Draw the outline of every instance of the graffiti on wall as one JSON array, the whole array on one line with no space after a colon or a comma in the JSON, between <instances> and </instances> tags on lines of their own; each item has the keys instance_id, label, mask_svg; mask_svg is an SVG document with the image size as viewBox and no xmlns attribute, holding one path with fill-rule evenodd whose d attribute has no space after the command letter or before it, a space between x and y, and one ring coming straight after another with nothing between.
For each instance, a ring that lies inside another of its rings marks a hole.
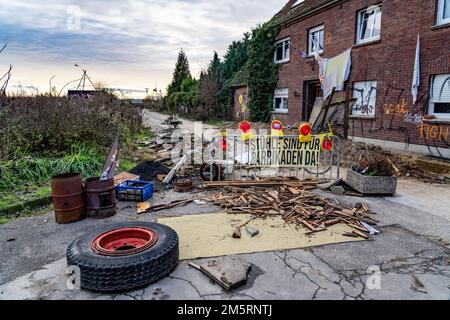
<instances>
[{"instance_id":1,"label":"graffiti on wall","mask_svg":"<svg viewBox=\"0 0 450 320\"><path fill-rule=\"evenodd\" d=\"M429 99L429 95L426 93L422 94L414 106L409 106L405 98L405 90L391 85L388 85L383 94L379 89L372 87L370 93L361 98L362 103L358 106L359 110L371 110L373 95L374 93L381 101L376 105L381 105L383 110L380 112L381 116L376 118L373 122L369 123L363 120L354 119L352 123L353 132L357 130L362 137L372 137L379 133L396 135L400 134L407 150L412 142L412 137L419 137L420 141L427 146L430 153L436 156L443 157L439 148L446 148L450 147L450 126L446 124L436 123L437 124L424 122ZM358 88L352 89L353 92L358 92Z\"/></svg>"}]
</instances>

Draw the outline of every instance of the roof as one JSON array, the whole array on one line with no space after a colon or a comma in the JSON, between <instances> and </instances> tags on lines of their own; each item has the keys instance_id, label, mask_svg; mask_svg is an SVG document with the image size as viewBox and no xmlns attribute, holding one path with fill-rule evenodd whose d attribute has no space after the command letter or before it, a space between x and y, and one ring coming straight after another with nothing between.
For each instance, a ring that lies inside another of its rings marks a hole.
<instances>
[{"instance_id":1,"label":"roof","mask_svg":"<svg viewBox=\"0 0 450 320\"><path fill-rule=\"evenodd\" d=\"M247 85L249 77L249 71L247 67L247 65L244 65L232 78L230 83L231 87L242 87Z\"/></svg>"},{"instance_id":2,"label":"roof","mask_svg":"<svg viewBox=\"0 0 450 320\"><path fill-rule=\"evenodd\" d=\"M302 17L310 15L324 8L342 1L343 0L306 0L297 5L293 6L298 0L290 0L281 11L277 14L276 18L278 24L282 24L287 23Z\"/></svg>"}]
</instances>

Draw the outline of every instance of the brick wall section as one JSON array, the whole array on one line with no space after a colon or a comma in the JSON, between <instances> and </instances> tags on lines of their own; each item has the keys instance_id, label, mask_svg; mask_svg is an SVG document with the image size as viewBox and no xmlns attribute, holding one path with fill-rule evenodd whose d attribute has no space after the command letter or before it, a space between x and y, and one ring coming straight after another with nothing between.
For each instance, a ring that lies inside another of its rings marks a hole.
<instances>
[{"instance_id":1,"label":"brick wall section","mask_svg":"<svg viewBox=\"0 0 450 320\"><path fill-rule=\"evenodd\" d=\"M284 26L277 39L290 37L292 45L290 61L280 67L278 87L289 87L289 113L285 115L274 114L273 118L279 119L290 125L302 120L304 81L318 80L318 67L312 58L304 59L295 55L295 48L307 52L308 29L323 24L325 28L324 58L331 58L353 46L352 57L352 70L348 85L349 89L354 81L377 80L377 96L376 115L374 119L350 119L350 133L356 136L400 142L446 147L450 147L450 124L440 123L418 125L405 123L401 114L385 114L383 104L396 104L405 99L408 111L417 114L428 114L428 93L431 75L450 73L450 26L435 28L436 0L348 0L302 20ZM355 47L357 11L382 2L381 40L375 43ZM417 35L420 31L421 38L421 86L419 92L420 101L415 107L412 102L411 90Z\"/></svg>"}]
</instances>

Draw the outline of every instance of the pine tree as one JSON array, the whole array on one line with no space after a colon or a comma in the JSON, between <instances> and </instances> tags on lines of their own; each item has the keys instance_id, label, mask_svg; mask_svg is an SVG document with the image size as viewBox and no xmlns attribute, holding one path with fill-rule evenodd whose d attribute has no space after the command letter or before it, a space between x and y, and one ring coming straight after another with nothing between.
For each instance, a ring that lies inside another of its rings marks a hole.
<instances>
[{"instance_id":1,"label":"pine tree","mask_svg":"<svg viewBox=\"0 0 450 320\"><path fill-rule=\"evenodd\" d=\"M184 79L191 77L191 76L189 68L189 63L185 53L183 49L181 49L180 53L179 53L174 72L173 76L173 80L169 86L168 91L169 96L172 93L181 91L181 85Z\"/></svg>"},{"instance_id":2,"label":"pine tree","mask_svg":"<svg viewBox=\"0 0 450 320\"><path fill-rule=\"evenodd\" d=\"M211 75L212 79L220 83L222 78L221 75L221 62L217 52L215 50L214 53L213 59L210 63L208 70L208 71Z\"/></svg>"}]
</instances>

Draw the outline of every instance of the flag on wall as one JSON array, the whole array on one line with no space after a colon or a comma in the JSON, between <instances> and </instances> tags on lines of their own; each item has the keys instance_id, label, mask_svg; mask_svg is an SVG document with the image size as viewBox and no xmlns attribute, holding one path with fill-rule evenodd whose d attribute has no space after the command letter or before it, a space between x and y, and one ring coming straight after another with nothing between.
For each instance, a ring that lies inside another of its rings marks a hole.
<instances>
[{"instance_id":1,"label":"flag on wall","mask_svg":"<svg viewBox=\"0 0 450 320\"><path fill-rule=\"evenodd\" d=\"M412 89L413 103L415 104L417 100L419 87L420 85L420 35L418 35L417 38L416 54L414 68L413 78L412 85Z\"/></svg>"}]
</instances>

